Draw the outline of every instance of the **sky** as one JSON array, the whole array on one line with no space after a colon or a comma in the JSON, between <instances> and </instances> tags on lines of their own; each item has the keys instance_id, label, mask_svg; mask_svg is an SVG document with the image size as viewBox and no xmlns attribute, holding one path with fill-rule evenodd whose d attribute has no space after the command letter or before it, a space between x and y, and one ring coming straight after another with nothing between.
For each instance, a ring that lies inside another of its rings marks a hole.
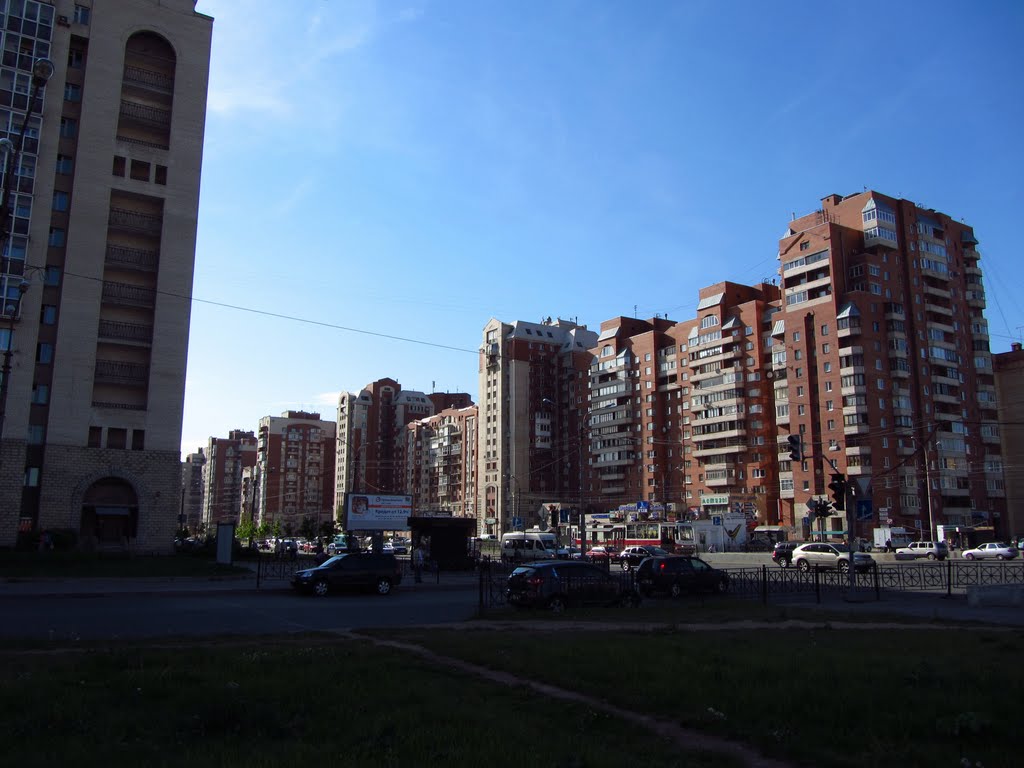
<instances>
[{"instance_id":1,"label":"sky","mask_svg":"<svg viewBox=\"0 0 1024 768\"><path fill-rule=\"evenodd\" d=\"M1024 334L1024 263L1014 221L1024 217L1024 2L831 2L530 0L198 0L196 9L214 20L182 444L184 455L235 429L257 430L259 418L301 408L335 420L337 395L389 377L408 390L469 393L477 399L477 351L488 319L540 321L547 316L577 321L593 329L614 316L692 318L700 288L725 280L751 284L776 276L778 242L793 217L816 211L823 197L872 189L944 212L973 226L981 255L993 353L1004 352Z\"/></svg>"}]
</instances>

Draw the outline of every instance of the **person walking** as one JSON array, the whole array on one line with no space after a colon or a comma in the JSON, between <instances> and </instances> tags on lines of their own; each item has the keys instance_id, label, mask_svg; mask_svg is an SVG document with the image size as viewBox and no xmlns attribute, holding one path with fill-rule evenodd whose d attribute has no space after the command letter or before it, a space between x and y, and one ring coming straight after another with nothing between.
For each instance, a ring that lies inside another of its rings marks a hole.
<instances>
[{"instance_id":1,"label":"person walking","mask_svg":"<svg viewBox=\"0 0 1024 768\"><path fill-rule=\"evenodd\" d=\"M422 544L418 542L414 548L413 553L413 561L414 579L415 583L422 583L422 569L424 564L425 556Z\"/></svg>"}]
</instances>

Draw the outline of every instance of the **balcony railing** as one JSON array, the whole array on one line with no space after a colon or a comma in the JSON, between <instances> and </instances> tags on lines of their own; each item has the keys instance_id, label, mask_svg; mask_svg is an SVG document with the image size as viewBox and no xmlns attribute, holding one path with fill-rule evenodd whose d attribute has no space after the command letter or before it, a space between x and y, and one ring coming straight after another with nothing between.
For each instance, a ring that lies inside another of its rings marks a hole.
<instances>
[{"instance_id":1,"label":"balcony railing","mask_svg":"<svg viewBox=\"0 0 1024 768\"><path fill-rule=\"evenodd\" d=\"M171 114L169 110L161 109L129 101L122 100L120 106L120 115L125 118L163 128L169 127L171 120Z\"/></svg>"},{"instance_id":2,"label":"balcony railing","mask_svg":"<svg viewBox=\"0 0 1024 768\"><path fill-rule=\"evenodd\" d=\"M106 260L108 264L146 271L155 271L157 267L159 258L159 252L155 250L143 249L112 245L107 245L106 250Z\"/></svg>"},{"instance_id":3,"label":"balcony railing","mask_svg":"<svg viewBox=\"0 0 1024 768\"><path fill-rule=\"evenodd\" d=\"M108 221L110 226L143 232L148 234L159 235L162 228L162 216L118 208L112 208L109 212Z\"/></svg>"},{"instance_id":4,"label":"balcony railing","mask_svg":"<svg viewBox=\"0 0 1024 768\"><path fill-rule=\"evenodd\" d=\"M101 383L125 384L134 385L146 385L149 377L149 365L97 359L95 369L95 381Z\"/></svg>"},{"instance_id":5,"label":"balcony railing","mask_svg":"<svg viewBox=\"0 0 1024 768\"><path fill-rule=\"evenodd\" d=\"M99 320L99 337L104 339L148 343L152 341L152 326L119 321Z\"/></svg>"},{"instance_id":6,"label":"balcony railing","mask_svg":"<svg viewBox=\"0 0 1024 768\"><path fill-rule=\"evenodd\" d=\"M154 289L141 287L123 283L103 282L102 299L107 303L151 308L155 306L155 297L156 293Z\"/></svg>"},{"instance_id":7,"label":"balcony railing","mask_svg":"<svg viewBox=\"0 0 1024 768\"><path fill-rule=\"evenodd\" d=\"M136 66L126 65L124 69L123 80L134 85L140 85L155 90L163 92L172 92L174 85L174 77L166 74Z\"/></svg>"}]
</instances>

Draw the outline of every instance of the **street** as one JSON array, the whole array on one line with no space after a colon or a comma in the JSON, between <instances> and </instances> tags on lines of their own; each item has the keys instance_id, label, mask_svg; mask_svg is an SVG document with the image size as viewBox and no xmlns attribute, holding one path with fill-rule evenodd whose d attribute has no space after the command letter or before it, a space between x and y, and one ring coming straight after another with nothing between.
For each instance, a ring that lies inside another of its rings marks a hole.
<instances>
[{"instance_id":1,"label":"street","mask_svg":"<svg viewBox=\"0 0 1024 768\"><path fill-rule=\"evenodd\" d=\"M400 587L386 598L372 594L347 594L317 598L293 594L290 589L200 591L190 594L179 592L87 594L35 598L0 594L0 637L48 640L140 638L237 634L247 636L296 632L331 631L369 627L391 627L422 624L460 622L472 617L479 606L477 588L468 582L465 587L416 591Z\"/></svg>"}]
</instances>

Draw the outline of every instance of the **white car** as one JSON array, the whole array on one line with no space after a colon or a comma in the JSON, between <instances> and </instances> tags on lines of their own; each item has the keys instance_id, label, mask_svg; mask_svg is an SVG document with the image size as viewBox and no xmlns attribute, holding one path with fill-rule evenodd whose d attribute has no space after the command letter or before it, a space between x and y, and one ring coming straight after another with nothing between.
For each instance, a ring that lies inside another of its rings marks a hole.
<instances>
[{"instance_id":1,"label":"white car","mask_svg":"<svg viewBox=\"0 0 1024 768\"><path fill-rule=\"evenodd\" d=\"M1018 556L1017 550L1005 543L989 542L972 549L964 550L962 554L963 558L968 560L981 559L992 559L1003 560L1012 559Z\"/></svg>"},{"instance_id":2,"label":"white car","mask_svg":"<svg viewBox=\"0 0 1024 768\"><path fill-rule=\"evenodd\" d=\"M845 572L849 571L851 554L856 572L864 572L870 570L874 563L874 559L870 555L859 552L851 553L846 545L821 542L803 544L795 548L792 553L792 564L802 571L807 572L813 567L818 566L836 568L840 571Z\"/></svg>"},{"instance_id":3,"label":"white car","mask_svg":"<svg viewBox=\"0 0 1024 768\"><path fill-rule=\"evenodd\" d=\"M932 560L943 560L948 556L949 552L948 547L945 542L921 541L914 542L905 547L897 548L895 554L897 559L911 559L926 558Z\"/></svg>"}]
</instances>

